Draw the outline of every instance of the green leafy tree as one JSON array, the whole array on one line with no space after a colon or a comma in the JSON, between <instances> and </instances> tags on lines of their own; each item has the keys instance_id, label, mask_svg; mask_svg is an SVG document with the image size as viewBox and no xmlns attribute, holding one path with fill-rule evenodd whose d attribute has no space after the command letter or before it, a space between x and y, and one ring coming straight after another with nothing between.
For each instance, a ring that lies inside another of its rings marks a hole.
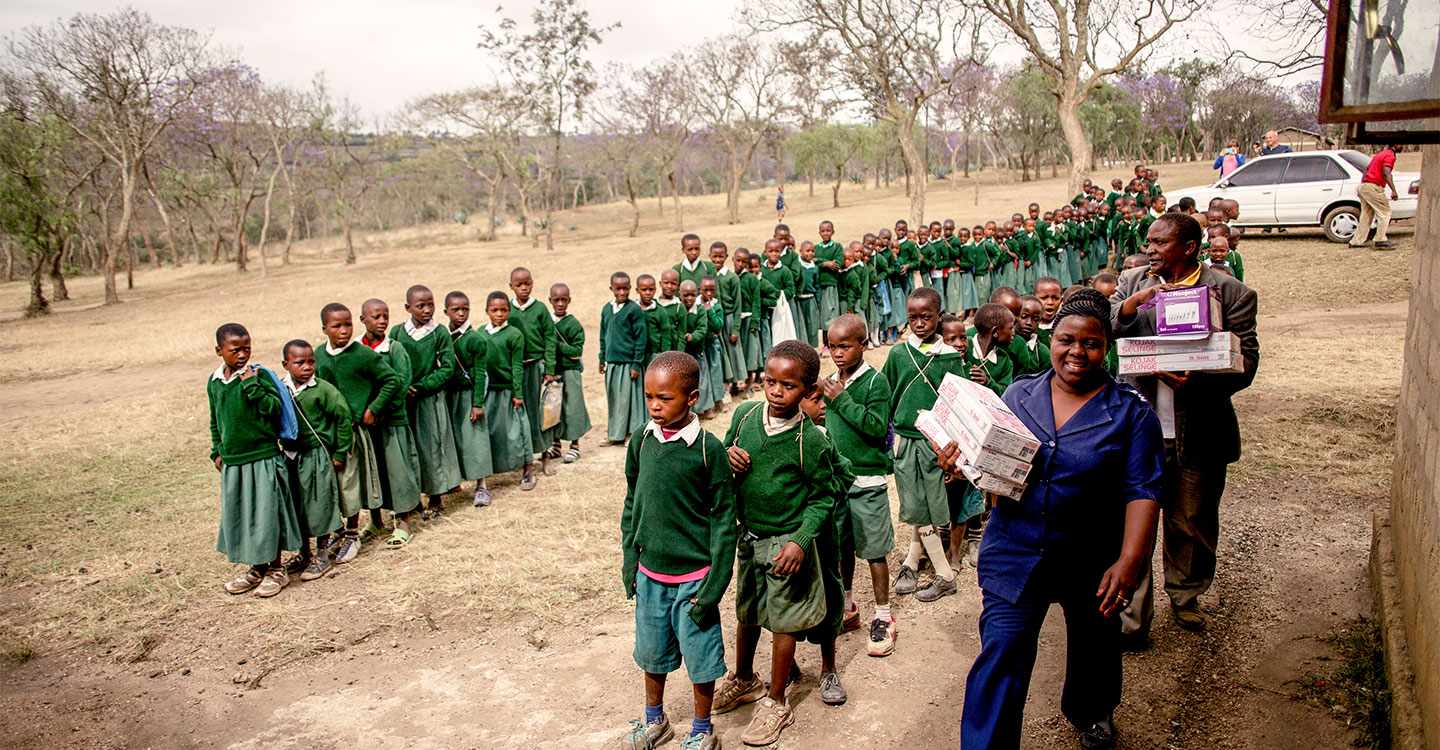
<instances>
[{"instance_id":1,"label":"green leafy tree","mask_svg":"<svg viewBox=\"0 0 1440 750\"><path fill-rule=\"evenodd\" d=\"M50 304L44 294L43 275L63 252L67 238L74 230L77 217L69 198L78 184L70 184L71 176L63 165L69 150L68 131L62 123L34 109L8 77L3 81L5 98L0 116L0 233L8 237L26 256L30 294L24 313L28 318L49 314Z\"/></svg>"},{"instance_id":2,"label":"green leafy tree","mask_svg":"<svg viewBox=\"0 0 1440 750\"><path fill-rule=\"evenodd\" d=\"M872 148L878 134L874 127L856 124L823 124L791 135L785 142L784 148L793 156L796 169L803 172L834 172L835 179L832 189L832 205L836 208L841 207L838 196L846 174L846 167L858 156Z\"/></svg>"}]
</instances>

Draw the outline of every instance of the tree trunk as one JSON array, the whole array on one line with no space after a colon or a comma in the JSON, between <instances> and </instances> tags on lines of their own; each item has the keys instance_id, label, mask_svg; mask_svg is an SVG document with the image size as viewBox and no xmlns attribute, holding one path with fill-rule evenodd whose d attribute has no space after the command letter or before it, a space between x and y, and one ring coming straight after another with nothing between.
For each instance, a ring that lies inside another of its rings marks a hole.
<instances>
[{"instance_id":1,"label":"tree trunk","mask_svg":"<svg viewBox=\"0 0 1440 750\"><path fill-rule=\"evenodd\" d=\"M638 202L638 197L634 179L632 175L627 174L625 180L628 198L633 213L632 222L629 232L630 237L637 237L640 221L640 208Z\"/></svg>"},{"instance_id":2,"label":"tree trunk","mask_svg":"<svg viewBox=\"0 0 1440 750\"><path fill-rule=\"evenodd\" d=\"M808 196L814 198L816 179L816 171L812 168L808 173Z\"/></svg>"},{"instance_id":3,"label":"tree trunk","mask_svg":"<svg viewBox=\"0 0 1440 750\"><path fill-rule=\"evenodd\" d=\"M356 263L356 255L354 247L350 221L343 207L337 214L338 221L340 221L347 251L345 262L346 265L351 265Z\"/></svg>"},{"instance_id":4,"label":"tree trunk","mask_svg":"<svg viewBox=\"0 0 1440 750\"><path fill-rule=\"evenodd\" d=\"M670 192L674 206L675 218L675 231L684 231L684 226L683 207L676 178L676 170L672 169L668 172L668 180L670 188Z\"/></svg>"},{"instance_id":5,"label":"tree trunk","mask_svg":"<svg viewBox=\"0 0 1440 750\"><path fill-rule=\"evenodd\" d=\"M265 255L265 246L271 218L271 204L277 176L282 166L277 164L267 183L267 188L263 203L263 219L257 251L260 260L261 270L261 276L264 277L268 275L267 261Z\"/></svg>"},{"instance_id":6,"label":"tree trunk","mask_svg":"<svg viewBox=\"0 0 1440 750\"><path fill-rule=\"evenodd\" d=\"M740 163L738 149L732 148L730 152L730 185L727 193L728 223L733 224L739 223L738 201L740 196L743 173Z\"/></svg>"},{"instance_id":7,"label":"tree trunk","mask_svg":"<svg viewBox=\"0 0 1440 750\"><path fill-rule=\"evenodd\" d=\"M844 169L842 164L837 167L837 174L835 183L832 189L832 207L838 209L840 206L838 196L842 185Z\"/></svg>"},{"instance_id":8,"label":"tree trunk","mask_svg":"<svg viewBox=\"0 0 1440 750\"><path fill-rule=\"evenodd\" d=\"M903 134L898 140L905 161L906 173L906 193L910 200L909 222L911 226L915 226L923 219L926 200L926 179L928 171L925 167L922 154L910 136L914 129L913 119L896 123L898 132ZM913 174L915 184L910 183Z\"/></svg>"},{"instance_id":9,"label":"tree trunk","mask_svg":"<svg viewBox=\"0 0 1440 750\"><path fill-rule=\"evenodd\" d=\"M546 226L545 242L547 251L554 250L553 237L553 230L552 205L559 196L559 187L558 182L561 178L561 133L558 122L554 135L552 172L546 186L545 222Z\"/></svg>"},{"instance_id":10,"label":"tree trunk","mask_svg":"<svg viewBox=\"0 0 1440 750\"><path fill-rule=\"evenodd\" d=\"M5 275L5 281L8 283L14 280L14 253L10 243L0 238L0 252L3 252L4 257Z\"/></svg>"},{"instance_id":11,"label":"tree trunk","mask_svg":"<svg viewBox=\"0 0 1440 750\"><path fill-rule=\"evenodd\" d=\"M134 192L139 169L137 165L128 165L121 171L121 214L118 225L103 248L102 261L102 268L104 276L104 305L120 303L116 281L118 258L122 248L130 245L129 233L134 212ZM133 287L133 276L129 284Z\"/></svg>"},{"instance_id":12,"label":"tree trunk","mask_svg":"<svg viewBox=\"0 0 1440 750\"><path fill-rule=\"evenodd\" d=\"M1071 160L1067 192L1072 194L1078 191L1082 183L1090 174L1089 168L1093 153L1093 147L1083 129L1079 116L1080 100L1079 96L1061 96L1058 102L1058 114L1061 128L1070 152Z\"/></svg>"},{"instance_id":13,"label":"tree trunk","mask_svg":"<svg viewBox=\"0 0 1440 750\"><path fill-rule=\"evenodd\" d=\"M497 171L495 179L491 182L487 202L487 219L486 227L480 232L480 240L485 241L493 241L496 237L496 224L499 214L501 194L501 179L504 173Z\"/></svg>"},{"instance_id":14,"label":"tree trunk","mask_svg":"<svg viewBox=\"0 0 1440 750\"><path fill-rule=\"evenodd\" d=\"M177 268L181 266L181 250L176 238L168 212L152 185L147 181L147 186L149 194L165 229L167 241L170 247L172 255L172 266Z\"/></svg>"},{"instance_id":15,"label":"tree trunk","mask_svg":"<svg viewBox=\"0 0 1440 750\"><path fill-rule=\"evenodd\" d=\"M50 306L44 295L43 284L44 271L48 260L47 253L42 253L33 258L29 274L30 298L24 312L25 317L37 317L49 314Z\"/></svg>"},{"instance_id":16,"label":"tree trunk","mask_svg":"<svg viewBox=\"0 0 1440 750\"><path fill-rule=\"evenodd\" d=\"M664 174L656 174L657 215L663 218L664 202Z\"/></svg>"}]
</instances>

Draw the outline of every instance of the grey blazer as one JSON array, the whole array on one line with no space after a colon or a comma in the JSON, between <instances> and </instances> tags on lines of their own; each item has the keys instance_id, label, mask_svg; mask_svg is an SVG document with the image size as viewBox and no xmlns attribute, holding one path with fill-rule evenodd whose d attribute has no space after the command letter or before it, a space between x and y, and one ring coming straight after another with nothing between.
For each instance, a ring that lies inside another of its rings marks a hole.
<instances>
[{"instance_id":1,"label":"grey blazer","mask_svg":"<svg viewBox=\"0 0 1440 750\"><path fill-rule=\"evenodd\" d=\"M1240 458L1241 444L1238 422L1231 399L1233 394L1252 385L1259 362L1259 345L1256 329L1258 298L1256 292L1230 275L1216 272L1201 264L1199 283L1219 289L1225 329L1238 335L1245 372L1223 374L1194 372L1187 384L1175 392L1176 448L1179 463L1189 466L1232 463ZM1141 310L1129 321L1120 321L1121 304L1135 292L1164 283L1158 277L1150 276L1145 266L1124 272L1112 300L1112 319L1116 337L1156 336L1155 308ZM1153 402L1157 380L1154 376L1134 378L1136 384Z\"/></svg>"}]
</instances>

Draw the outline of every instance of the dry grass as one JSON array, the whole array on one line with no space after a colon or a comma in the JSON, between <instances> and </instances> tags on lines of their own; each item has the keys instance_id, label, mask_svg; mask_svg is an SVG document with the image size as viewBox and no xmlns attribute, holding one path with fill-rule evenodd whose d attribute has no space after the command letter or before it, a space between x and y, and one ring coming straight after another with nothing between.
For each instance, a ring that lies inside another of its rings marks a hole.
<instances>
[{"instance_id":1,"label":"dry grass","mask_svg":"<svg viewBox=\"0 0 1440 750\"><path fill-rule=\"evenodd\" d=\"M622 453L587 445L585 459L529 493L513 491L513 477L496 478L497 505L483 512L461 507L420 529L413 544L398 553L370 549L343 574L267 601L222 596L218 588L231 569L214 551L215 473L209 462L203 382L216 363L210 342L216 324L238 319L254 333L258 361L274 363L282 342L297 336L319 339L316 311L330 300L354 304L374 295L397 302L412 282L479 295L503 287L511 267L524 263L542 286L561 280L571 285L575 312L593 336L611 270L656 271L678 260L678 237L668 201L662 218L647 201L639 238L625 237L630 208L623 203L589 208L561 217L553 254L512 235L484 245L473 241L476 228L444 224L358 237L360 262L347 268L336 237L300 244L293 265L238 276L228 267L197 266L142 272L121 306L101 309L99 279L73 280L74 298L48 319L0 321L0 514L0 656L12 660L84 644L103 644L121 661L141 658L178 624L205 623L223 639L239 639L274 662L333 648L330 626L343 607L360 607L383 623L492 616L575 624L622 606L615 578ZM1262 321L1264 359L1257 385L1237 398L1246 426L1248 457L1238 470L1263 475L1286 471L1324 473L1336 490L1358 492L1386 481L1403 326L1392 318L1369 326L1346 313L1318 314L1310 326L1272 319ZM1314 259L1338 253L1323 240L1249 239L1243 249L1266 316L1390 299L1409 262L1408 249L1371 274L1314 271ZM791 226L805 239L822 218L835 219L842 237L888 225L909 210L902 190L844 187L841 209L831 209L824 185L809 199L803 186L791 185ZM977 207L972 183L934 188L929 213L967 223L1004 216L1032 200L1050 206L1069 198L1062 180L985 187ZM752 248L771 232L770 191L746 191L741 225L723 224L723 197L686 200L687 231ZM1176 187L1208 180L1208 164L1166 167L1162 181ZM604 424L602 384L591 374L586 391L597 427ZM26 298L23 284L0 285L0 309L17 310ZM84 393L68 392L53 379L72 377ZM1368 351L1357 355L1351 333L1367 341ZM1303 291L1290 284L1297 268L1306 276ZM586 372L595 373L592 343ZM727 418L708 425L723 433Z\"/></svg>"}]
</instances>

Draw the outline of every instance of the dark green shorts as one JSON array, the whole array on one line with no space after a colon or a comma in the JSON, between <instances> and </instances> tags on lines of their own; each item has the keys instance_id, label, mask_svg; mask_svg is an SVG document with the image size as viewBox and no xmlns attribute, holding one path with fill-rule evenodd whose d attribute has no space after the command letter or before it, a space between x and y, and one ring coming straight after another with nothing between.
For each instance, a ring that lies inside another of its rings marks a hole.
<instances>
[{"instance_id":1,"label":"dark green shorts","mask_svg":"<svg viewBox=\"0 0 1440 750\"><path fill-rule=\"evenodd\" d=\"M751 541L741 540L737 546L738 567L736 579L736 599L738 623L762 627L774 633L791 634L802 632L821 624L827 613L820 559L812 542L805 551L805 558L798 573L788 576L774 575L772 560L790 540L790 535L786 534Z\"/></svg>"},{"instance_id":2,"label":"dark green shorts","mask_svg":"<svg viewBox=\"0 0 1440 750\"><path fill-rule=\"evenodd\" d=\"M893 549L895 540L887 487L883 485L877 487L865 488L851 487L847 493L847 501L843 506L837 505L837 509L844 521L838 530L842 555L849 554L861 559L870 560L885 558ZM841 564L849 564L842 559Z\"/></svg>"}]
</instances>

